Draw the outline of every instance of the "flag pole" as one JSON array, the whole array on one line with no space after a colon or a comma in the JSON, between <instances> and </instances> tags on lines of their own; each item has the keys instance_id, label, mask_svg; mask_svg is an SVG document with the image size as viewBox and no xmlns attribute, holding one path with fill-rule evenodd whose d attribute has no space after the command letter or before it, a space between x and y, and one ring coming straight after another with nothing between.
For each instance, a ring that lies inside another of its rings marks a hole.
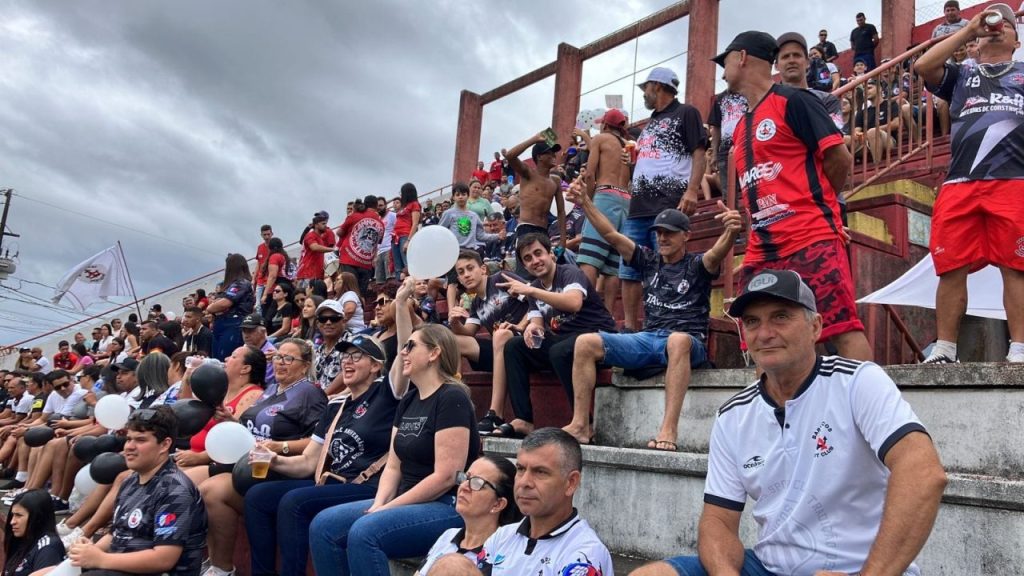
<instances>
[{"instance_id":1,"label":"flag pole","mask_svg":"<svg viewBox=\"0 0 1024 576\"><path fill-rule=\"evenodd\" d=\"M144 318L139 305L139 302L130 273L126 258L120 241L118 239L117 244L128 281L138 315L140 323Z\"/></svg>"}]
</instances>

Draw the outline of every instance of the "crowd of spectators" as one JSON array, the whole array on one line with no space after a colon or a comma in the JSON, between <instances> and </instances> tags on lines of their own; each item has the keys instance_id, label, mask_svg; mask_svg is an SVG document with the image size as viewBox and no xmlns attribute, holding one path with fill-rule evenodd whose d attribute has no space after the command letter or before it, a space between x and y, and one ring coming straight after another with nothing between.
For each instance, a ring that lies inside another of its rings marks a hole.
<instances>
[{"instance_id":1,"label":"crowd of spectators","mask_svg":"<svg viewBox=\"0 0 1024 576\"><path fill-rule=\"evenodd\" d=\"M0 373L0 476L7 478L6 574L31 574L68 558L83 569L108 573L233 574L238 526L245 526L253 574L306 574L308 556L318 574L388 574L390 558L426 557L419 574L578 573L612 574L611 555L572 503L581 481L581 446L593 441L591 406L599 368L616 367L636 376L665 372L665 410L646 448L676 452L681 409L693 370L707 368L711 286L746 227L746 253L737 274L742 294L728 309L763 377L722 406L713 433L698 558L674 558L642 568L636 574L694 574L729 569L758 573L869 572L874 566L914 574L913 561L929 535L945 479L926 431L888 377L875 364L855 307L840 193L861 145L876 159L888 153L899 130L918 121L917 94L904 95L900 74L920 73L939 96L964 106L947 75L972 69L959 43L981 35L981 58L991 59L1000 38L1017 34L1011 10L993 9L1011 23L1004 32L981 33L980 16L965 24L951 0L940 35L952 34L912 71L899 69L863 83L863 103L829 94L843 83L825 29L813 47L798 33L743 32L716 58L729 88L717 97L706 128L697 109L678 100L679 79L670 68L656 67L639 86L652 121L634 130L621 110L608 110L595 133L577 128L565 150L544 130L478 164L469 181L452 184L450 197L423 200L411 182L391 198L369 195L349 203L342 224L332 227L328 211L317 211L298 237L301 253L294 260L271 224L262 225L253 268L242 254L227 255L223 279L210 294L198 289L172 311L159 305L62 340L50 358L39 348L21 348L14 370ZM246 473L247 457L233 465L216 462L206 446L209 432L220 422L238 422L272 455L266 481ZM417 279L408 275L409 244L429 224L450 229L460 246L457 260L447 276ZM178 434L194 393L190 380L198 367L213 363L225 372L227 392L195 435ZM535 427L530 382L537 371L551 371L563 386L570 408L564 429ZM102 442L123 453L126 469L84 496L75 492L88 447ZM777 510L783 501L806 523L833 513L837 547L810 546ZM107 430L94 418L98 401L106 395L122 396L133 410L123 430ZM860 68L872 69L879 34L860 14L850 40ZM481 420L461 376L464 365L491 374L491 398ZM705 252L690 250L691 221L701 206L723 229ZM746 216L712 199L731 156ZM740 512L749 496L762 529L756 551L744 551L738 537ZM515 462L482 454L481 436L523 438ZM828 479L808 462L832 454L833 444L853 450ZM1009 259L980 249L970 260L942 260L955 275L978 259L1006 264ZM792 426L815 441L804 450L778 444ZM857 514L844 505L843 490L861 494ZM1024 338L1016 337L1008 360L1024 361ZM956 359L943 339L940 363ZM39 429L54 430L42 443L34 440ZM839 354L818 356L818 343Z\"/></svg>"}]
</instances>

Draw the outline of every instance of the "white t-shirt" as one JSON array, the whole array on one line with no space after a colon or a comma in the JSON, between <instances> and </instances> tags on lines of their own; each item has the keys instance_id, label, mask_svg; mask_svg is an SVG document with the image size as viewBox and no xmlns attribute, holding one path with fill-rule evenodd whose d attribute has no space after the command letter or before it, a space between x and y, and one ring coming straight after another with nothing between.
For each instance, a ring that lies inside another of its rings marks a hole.
<instances>
[{"instance_id":1,"label":"white t-shirt","mask_svg":"<svg viewBox=\"0 0 1024 576\"><path fill-rule=\"evenodd\" d=\"M44 356L43 356L36 360L37 365L40 367L40 373L44 374L48 374L52 370L52 366L49 360Z\"/></svg>"},{"instance_id":2,"label":"white t-shirt","mask_svg":"<svg viewBox=\"0 0 1024 576\"><path fill-rule=\"evenodd\" d=\"M347 330L354 333L366 329L365 320L365 315L363 310L361 298L353 291L349 291L342 295L339 300L343 307L349 302L354 302L356 305L356 310L352 317L347 322Z\"/></svg>"},{"instance_id":3,"label":"white t-shirt","mask_svg":"<svg viewBox=\"0 0 1024 576\"><path fill-rule=\"evenodd\" d=\"M86 394L87 392L80 387L72 384L74 387L71 393L66 398L62 396L56 391L50 393L43 408L43 414L53 414L70 417L73 413L74 409Z\"/></svg>"},{"instance_id":4,"label":"white t-shirt","mask_svg":"<svg viewBox=\"0 0 1024 576\"><path fill-rule=\"evenodd\" d=\"M26 392L22 396L20 400L17 400L13 398L9 401L12 409L16 414L27 415L31 413L33 404L35 399L32 395Z\"/></svg>"},{"instance_id":5,"label":"white t-shirt","mask_svg":"<svg viewBox=\"0 0 1024 576\"><path fill-rule=\"evenodd\" d=\"M385 230L378 247L378 254L382 253L386 253L391 250L392 238L396 221L396 216L395 212L388 210L382 220L385 226Z\"/></svg>"},{"instance_id":6,"label":"white t-shirt","mask_svg":"<svg viewBox=\"0 0 1024 576\"><path fill-rule=\"evenodd\" d=\"M482 546L475 549L463 549L460 544L465 535L465 528L452 528L445 531L438 539L427 554L423 564L416 573L417 576L425 576L436 561L443 556L453 553L461 553L475 564L477 564L483 559L482 550Z\"/></svg>"},{"instance_id":7,"label":"white t-shirt","mask_svg":"<svg viewBox=\"0 0 1024 576\"><path fill-rule=\"evenodd\" d=\"M890 471L883 463L888 450L907 434L926 430L887 374L878 365L833 356L819 358L809 378L783 408L775 405L760 381L746 388L721 406L711 436L704 502L740 512L749 496L755 503L752 514L759 527L758 541L752 549L759 560L773 573L804 576L820 570L859 573L879 530ZM912 564L905 573L917 576L920 570Z\"/></svg>"},{"instance_id":8,"label":"white t-shirt","mask_svg":"<svg viewBox=\"0 0 1024 576\"><path fill-rule=\"evenodd\" d=\"M587 522L574 510L573 515L550 533L538 539L530 539L530 519L526 518L519 523L500 527L484 544L484 559L480 567L490 567L491 576L503 575L558 576L565 574L590 574L594 570L605 576L614 576L611 557L607 549Z\"/></svg>"}]
</instances>

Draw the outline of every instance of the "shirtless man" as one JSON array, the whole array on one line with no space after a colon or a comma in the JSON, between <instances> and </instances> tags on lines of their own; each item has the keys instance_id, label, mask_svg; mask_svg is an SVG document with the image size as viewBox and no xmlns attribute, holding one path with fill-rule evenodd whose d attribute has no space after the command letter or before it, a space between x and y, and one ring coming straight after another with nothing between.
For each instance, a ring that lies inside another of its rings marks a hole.
<instances>
[{"instance_id":1,"label":"shirtless man","mask_svg":"<svg viewBox=\"0 0 1024 576\"><path fill-rule=\"evenodd\" d=\"M548 146L542 133L538 134L508 150L501 150L503 155L520 180L520 214L516 234L519 239L533 232L548 235L548 216L553 197L557 199L557 216L561 239L567 238L564 202L557 174L552 173L557 153L561 150L561 145ZM519 160L519 156L532 145L531 155L534 162L533 168ZM564 249L564 240L560 240L560 243Z\"/></svg>"},{"instance_id":2,"label":"shirtless man","mask_svg":"<svg viewBox=\"0 0 1024 576\"><path fill-rule=\"evenodd\" d=\"M614 108L607 111L601 121L601 133L587 142L590 153L583 179L586 191L598 209L608 220L617 232L621 233L629 210L629 196L628 186L630 179L629 165L621 161L629 135L626 130L627 120L622 112ZM593 286L598 286L598 274L604 276L602 296L610 312L617 297L619 285L618 272L620 257L618 253L597 231L588 220L584 226L582 244L577 255L577 262Z\"/></svg>"}]
</instances>

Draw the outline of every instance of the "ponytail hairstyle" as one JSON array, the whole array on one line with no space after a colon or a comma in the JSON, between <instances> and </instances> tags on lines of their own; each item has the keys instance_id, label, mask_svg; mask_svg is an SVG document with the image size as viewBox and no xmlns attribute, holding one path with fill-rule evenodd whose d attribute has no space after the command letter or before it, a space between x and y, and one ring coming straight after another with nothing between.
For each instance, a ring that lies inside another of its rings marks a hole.
<instances>
[{"instance_id":1,"label":"ponytail hairstyle","mask_svg":"<svg viewBox=\"0 0 1024 576\"><path fill-rule=\"evenodd\" d=\"M461 357L455 337L449 329L443 325L427 323L413 330L419 333L421 339L425 345L436 348L440 351L438 362L438 367L445 382L453 384L459 387L470 397L470 390L462 381L462 377L459 371L461 364Z\"/></svg>"}]
</instances>

